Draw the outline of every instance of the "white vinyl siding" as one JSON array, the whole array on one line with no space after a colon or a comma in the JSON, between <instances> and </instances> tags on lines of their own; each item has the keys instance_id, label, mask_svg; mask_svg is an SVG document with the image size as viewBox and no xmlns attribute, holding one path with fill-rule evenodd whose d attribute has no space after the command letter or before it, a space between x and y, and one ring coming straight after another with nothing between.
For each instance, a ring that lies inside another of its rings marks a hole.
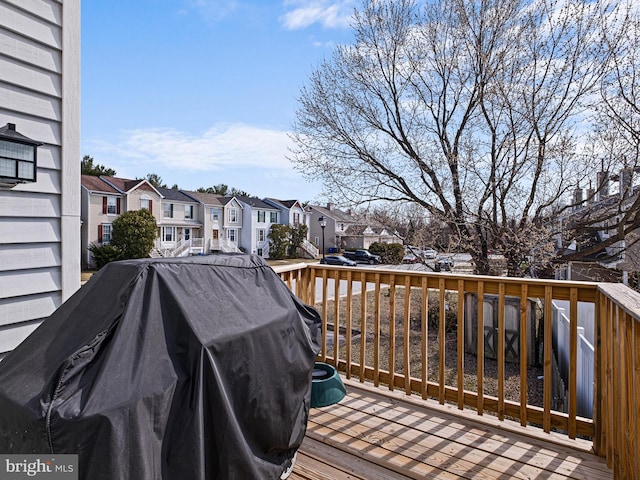
<instances>
[{"instance_id":1,"label":"white vinyl siding","mask_svg":"<svg viewBox=\"0 0 640 480\"><path fill-rule=\"evenodd\" d=\"M0 357L15 347L80 286L80 116L80 0L42 0L16 1L0 0L0 127L13 122L18 132L44 145L37 148L37 182L22 184L10 189L0 187Z\"/></svg>"}]
</instances>

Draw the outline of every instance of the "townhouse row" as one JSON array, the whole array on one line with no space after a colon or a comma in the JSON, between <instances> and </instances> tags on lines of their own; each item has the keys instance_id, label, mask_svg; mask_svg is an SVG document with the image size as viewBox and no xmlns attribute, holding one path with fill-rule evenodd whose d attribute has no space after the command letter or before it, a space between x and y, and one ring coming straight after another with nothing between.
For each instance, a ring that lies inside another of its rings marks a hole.
<instances>
[{"instance_id":1,"label":"townhouse row","mask_svg":"<svg viewBox=\"0 0 640 480\"><path fill-rule=\"evenodd\" d=\"M214 194L155 187L145 179L131 180L114 177L81 175L81 241L83 267L88 268L94 266L89 248L91 244L102 245L110 242L113 221L122 213L133 210L146 209L153 215L159 228L153 256L176 256L243 251L256 254L265 258L269 257L269 232L272 224L305 224L309 226L310 216L298 201L281 201L273 199L262 200L250 197L227 197ZM310 244L305 246L304 254L314 258L319 254L317 248Z\"/></svg>"},{"instance_id":2,"label":"townhouse row","mask_svg":"<svg viewBox=\"0 0 640 480\"><path fill-rule=\"evenodd\" d=\"M234 196L229 197L214 194L155 187L145 179L132 180L114 177L81 175L81 248L83 269L95 266L89 248L92 244L102 245L110 242L113 221L122 213L132 210L147 209L155 218L159 227L153 256L178 256L242 251L269 258L269 233L273 224L294 225L303 224L307 226L307 237L298 253L301 257L318 258L322 246L327 251L346 248L367 248L373 242L395 243L401 241L400 237L389 232L383 227L361 223L349 213L336 209L331 203L324 206L303 206L299 200L260 199L252 197Z\"/></svg>"}]
</instances>

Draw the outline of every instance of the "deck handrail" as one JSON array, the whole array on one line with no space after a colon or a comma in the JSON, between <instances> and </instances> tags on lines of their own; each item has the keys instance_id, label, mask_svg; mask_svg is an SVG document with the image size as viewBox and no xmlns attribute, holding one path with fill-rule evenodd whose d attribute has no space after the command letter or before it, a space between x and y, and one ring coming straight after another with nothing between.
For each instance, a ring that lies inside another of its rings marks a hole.
<instances>
[{"instance_id":1,"label":"deck handrail","mask_svg":"<svg viewBox=\"0 0 640 480\"><path fill-rule=\"evenodd\" d=\"M606 458L616 478L638 478L640 453L637 423L640 413L640 295L624 285L521 278L464 275L359 267L335 267L317 264L298 264L274 269L304 303L316 306L322 317L322 336L320 360L333 364L349 378L354 377L391 389L403 389L407 395L420 395L425 401L452 402L460 409L473 408L480 415L490 411L501 420L518 420L523 427L540 426L545 432L562 431L570 438L592 438L595 453ZM577 394L578 306L582 303L592 305L595 313L595 346L593 419L577 416ZM568 301L569 335L568 348L570 361L566 412L552 409L552 371L554 360L551 337L552 304L555 299ZM470 308L474 301L481 306L488 297L497 298L497 391L495 395L485 394L485 327L484 308ZM527 376L531 323L540 326L543 405L533 405L527 402ZM520 399L516 401L505 398L505 351L507 347L519 351ZM465 388L465 344L469 344L469 335L476 337L477 366L475 391ZM505 304L515 300L519 305L519 335L516 345L509 345L505 335ZM447 329L451 321L455 317L455 355L454 382L448 383L445 378ZM429 364L430 346L427 339L431 333L436 333L438 358L436 365ZM419 342L419 359L415 361L410 347ZM447 311L447 304L457 303L457 311ZM434 329L429 327L429 310L432 324L437 323ZM360 338L354 340L354 325ZM419 305L418 311L411 310L415 304ZM431 369L437 372L435 381Z\"/></svg>"}]
</instances>

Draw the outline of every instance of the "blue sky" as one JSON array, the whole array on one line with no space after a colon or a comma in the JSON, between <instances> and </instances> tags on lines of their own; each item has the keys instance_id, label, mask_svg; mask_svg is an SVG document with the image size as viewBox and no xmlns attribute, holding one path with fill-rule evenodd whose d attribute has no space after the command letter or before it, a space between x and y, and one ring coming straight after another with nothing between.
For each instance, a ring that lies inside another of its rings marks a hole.
<instances>
[{"instance_id":1,"label":"blue sky","mask_svg":"<svg viewBox=\"0 0 640 480\"><path fill-rule=\"evenodd\" d=\"M82 4L82 155L91 155L97 163L113 168L121 178L139 178L155 172L170 186L176 184L187 190L224 183L258 196L323 202L320 182L309 182L301 178L286 158L289 141L287 134L294 122L298 96L314 68L327 58L336 44L350 43L353 37L348 25L356 0L136 0L112 2L94 1Z\"/></svg>"}]
</instances>

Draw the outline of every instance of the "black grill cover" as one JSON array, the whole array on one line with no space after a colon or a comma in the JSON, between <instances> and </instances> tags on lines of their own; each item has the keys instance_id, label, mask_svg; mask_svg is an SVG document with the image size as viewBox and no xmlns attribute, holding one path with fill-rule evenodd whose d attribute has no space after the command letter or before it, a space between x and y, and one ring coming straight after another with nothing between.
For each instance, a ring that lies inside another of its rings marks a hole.
<instances>
[{"instance_id":1,"label":"black grill cover","mask_svg":"<svg viewBox=\"0 0 640 480\"><path fill-rule=\"evenodd\" d=\"M319 346L320 319L316 311L298 301L275 273L259 257L247 255L224 255L175 259L117 261L105 267L36 329L26 340L0 362L0 453L79 453L79 478L117 480L278 479L305 435L310 397L311 374Z\"/></svg>"}]
</instances>

